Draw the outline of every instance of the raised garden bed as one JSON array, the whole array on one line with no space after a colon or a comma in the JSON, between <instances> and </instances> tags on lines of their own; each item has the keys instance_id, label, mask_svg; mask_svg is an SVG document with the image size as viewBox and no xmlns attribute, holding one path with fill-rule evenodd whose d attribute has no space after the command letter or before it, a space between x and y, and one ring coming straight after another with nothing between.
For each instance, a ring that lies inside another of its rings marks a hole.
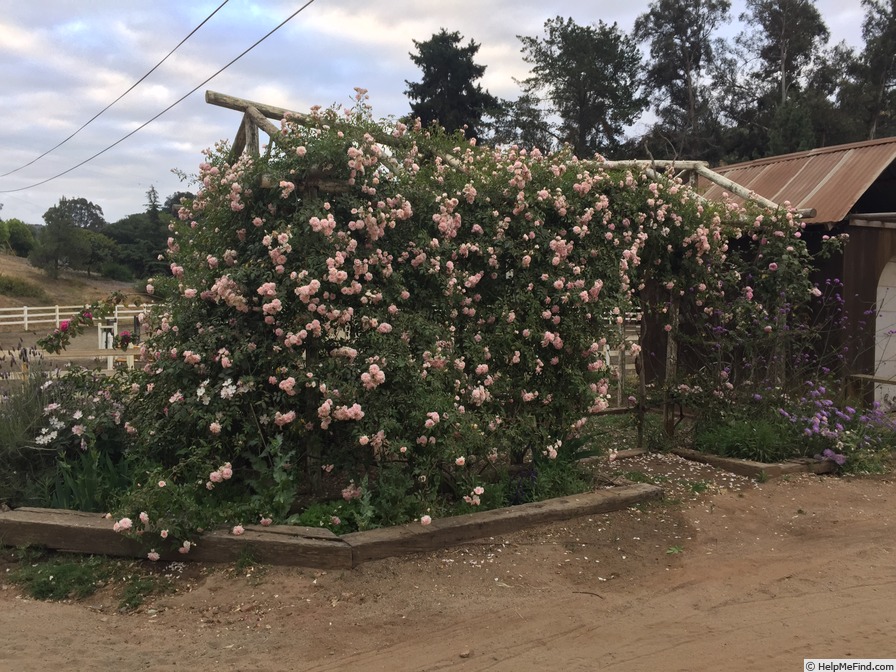
<instances>
[{"instance_id":1,"label":"raised garden bed","mask_svg":"<svg viewBox=\"0 0 896 672\"><path fill-rule=\"evenodd\" d=\"M619 510L662 497L662 487L646 484L631 484L560 498L434 520L427 527L418 523L354 533L338 536L326 529L294 526L246 526L244 534L237 536L225 531L214 531L203 535L186 556L174 552L161 554L165 560L184 559L207 562L233 562L249 553L256 561L268 564L300 566L324 569L349 569L371 560L417 552L431 551L474 540L517 531L534 525ZM147 548L138 541L113 532L110 522L99 514L62 510L24 507L0 513L0 543L13 546L37 545L60 551L145 558Z\"/></svg>"}]
</instances>

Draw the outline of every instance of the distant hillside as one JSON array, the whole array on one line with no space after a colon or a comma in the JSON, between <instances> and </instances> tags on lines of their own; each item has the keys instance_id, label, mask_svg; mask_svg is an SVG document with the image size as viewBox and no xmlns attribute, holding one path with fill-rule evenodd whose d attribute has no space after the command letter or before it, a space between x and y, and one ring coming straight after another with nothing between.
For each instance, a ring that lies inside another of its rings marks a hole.
<instances>
[{"instance_id":1,"label":"distant hillside","mask_svg":"<svg viewBox=\"0 0 896 672\"><path fill-rule=\"evenodd\" d=\"M37 298L32 295L9 296L0 292L0 308L26 306L59 305L78 305L92 302L105 297L117 290L128 295L137 296L133 283L114 281L96 276L90 277L80 272L62 272L59 278L54 280L38 269L31 266L27 260L12 255L0 254L0 277L6 277L24 281L37 290L42 289L46 298Z\"/></svg>"}]
</instances>

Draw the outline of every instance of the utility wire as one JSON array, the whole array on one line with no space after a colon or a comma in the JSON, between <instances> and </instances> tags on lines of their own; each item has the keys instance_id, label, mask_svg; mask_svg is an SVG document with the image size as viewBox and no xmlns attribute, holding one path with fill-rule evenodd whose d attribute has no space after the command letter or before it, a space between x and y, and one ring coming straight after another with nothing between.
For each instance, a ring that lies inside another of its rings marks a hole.
<instances>
[{"instance_id":1,"label":"utility wire","mask_svg":"<svg viewBox=\"0 0 896 672\"><path fill-rule=\"evenodd\" d=\"M41 181L27 186L14 189L0 190L0 193L11 193L25 190L40 186L65 175L77 169L105 153L147 126L154 121L172 109L235 63L282 27L314 2L316 0L308 0L306 3L265 35L220 69L173 103L151 118L112 144L63 172Z\"/></svg>"},{"instance_id":2,"label":"utility wire","mask_svg":"<svg viewBox=\"0 0 896 672\"><path fill-rule=\"evenodd\" d=\"M139 85L171 56L191 37L221 9L230 1L225 0L210 15L197 26L160 61L152 68L117 98L97 113L69 136L54 146L27 163L15 169L5 173L0 174L0 178L13 174L33 164L65 144Z\"/></svg>"}]
</instances>

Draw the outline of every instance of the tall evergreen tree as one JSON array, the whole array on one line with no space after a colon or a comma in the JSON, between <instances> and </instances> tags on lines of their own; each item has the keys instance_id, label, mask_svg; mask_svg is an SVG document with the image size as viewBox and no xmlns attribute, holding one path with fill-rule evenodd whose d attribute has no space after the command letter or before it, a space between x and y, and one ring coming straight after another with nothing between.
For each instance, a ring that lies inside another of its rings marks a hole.
<instances>
[{"instance_id":1,"label":"tall evergreen tree","mask_svg":"<svg viewBox=\"0 0 896 672\"><path fill-rule=\"evenodd\" d=\"M150 188L146 193L147 199L146 208L146 212L152 223L158 225L160 222L160 216L161 210L160 201L158 193L152 184Z\"/></svg>"},{"instance_id":2,"label":"tall evergreen tree","mask_svg":"<svg viewBox=\"0 0 896 672\"><path fill-rule=\"evenodd\" d=\"M558 138L538 97L530 93L523 93L515 100L500 100L489 121L490 141L495 144L504 145L516 145L529 150L537 148L543 151L551 151L556 148Z\"/></svg>"},{"instance_id":3,"label":"tall evergreen tree","mask_svg":"<svg viewBox=\"0 0 896 672\"><path fill-rule=\"evenodd\" d=\"M413 40L417 53L410 53L411 60L422 70L421 82L406 81L408 88L405 92L410 99L413 116L420 118L425 126L437 121L449 131L464 130L466 137L478 137L483 116L497 104L497 100L476 82L484 75L486 66L479 65L473 60L481 46L471 40L466 46L461 46L462 36L457 32L450 32L443 29L428 40L420 42Z\"/></svg>"},{"instance_id":4,"label":"tall evergreen tree","mask_svg":"<svg viewBox=\"0 0 896 672\"><path fill-rule=\"evenodd\" d=\"M531 75L521 83L526 94L543 97L550 105L550 111L561 119L554 132L561 141L570 143L578 155L585 157L597 152L613 151L619 147L624 131L645 109L647 102L641 91L641 57L634 39L620 31L615 23L611 26L601 22L588 26L580 26L571 19L556 18L545 21L543 37L518 36L523 45L524 60L532 65Z\"/></svg>"}]
</instances>

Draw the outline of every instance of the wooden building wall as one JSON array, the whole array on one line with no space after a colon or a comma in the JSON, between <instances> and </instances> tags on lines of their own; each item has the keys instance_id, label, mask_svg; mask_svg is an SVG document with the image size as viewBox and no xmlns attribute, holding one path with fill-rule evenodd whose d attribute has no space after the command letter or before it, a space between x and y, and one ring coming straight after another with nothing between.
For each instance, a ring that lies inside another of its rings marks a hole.
<instances>
[{"instance_id":1,"label":"wooden building wall","mask_svg":"<svg viewBox=\"0 0 896 672\"><path fill-rule=\"evenodd\" d=\"M875 331L875 307L878 283L882 272L887 263L896 256L896 228L877 226L849 225L846 230L850 238L843 252L841 277L845 286L845 305L849 318L847 337L851 352L848 363L851 373L873 374L875 366L874 337Z\"/></svg>"}]
</instances>

